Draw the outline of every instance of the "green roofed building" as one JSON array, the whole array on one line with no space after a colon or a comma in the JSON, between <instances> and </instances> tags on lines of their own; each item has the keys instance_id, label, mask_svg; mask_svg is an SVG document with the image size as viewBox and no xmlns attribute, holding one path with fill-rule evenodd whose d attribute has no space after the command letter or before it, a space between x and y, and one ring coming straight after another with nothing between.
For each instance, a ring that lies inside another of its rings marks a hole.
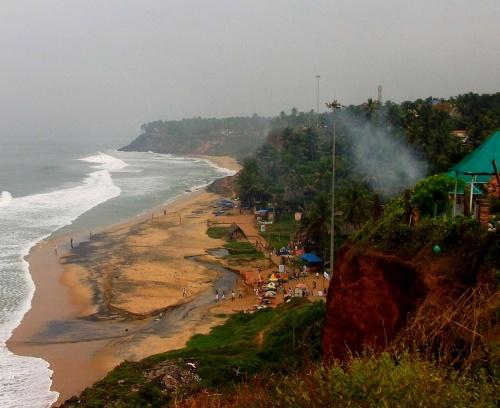
<instances>
[{"instance_id":1,"label":"green roofed building","mask_svg":"<svg viewBox=\"0 0 500 408\"><path fill-rule=\"evenodd\" d=\"M482 195L484 190L480 188L480 185L486 185L492 182L496 177L498 171L496 166L500 165L500 131L497 131L490 136L479 146L458 163L451 168L447 175L456 178L454 214L463 213L463 207L466 197L464 197L464 186L468 185L469 197L468 196L469 204L473 208L473 195ZM461 195L462 197L456 197Z\"/></svg>"}]
</instances>

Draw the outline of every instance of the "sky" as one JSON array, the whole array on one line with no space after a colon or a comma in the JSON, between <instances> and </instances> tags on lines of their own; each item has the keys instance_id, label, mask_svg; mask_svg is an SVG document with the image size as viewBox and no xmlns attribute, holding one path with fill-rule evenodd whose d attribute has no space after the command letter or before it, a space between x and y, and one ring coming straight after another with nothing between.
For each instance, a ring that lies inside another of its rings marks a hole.
<instances>
[{"instance_id":1,"label":"sky","mask_svg":"<svg viewBox=\"0 0 500 408\"><path fill-rule=\"evenodd\" d=\"M136 136L142 123L157 120L169 120L195 116L216 117L251 115L275 115L294 106L305 111L316 108L316 74L320 75L320 104L337 97L345 104L357 104L377 95L377 85L383 85L383 98L400 101L430 96L445 97L467 92L490 93L500 91L500 0L490 0L161 0L0 0L0 136L13 138L36 134L41 137L100 138L123 144Z\"/></svg>"}]
</instances>

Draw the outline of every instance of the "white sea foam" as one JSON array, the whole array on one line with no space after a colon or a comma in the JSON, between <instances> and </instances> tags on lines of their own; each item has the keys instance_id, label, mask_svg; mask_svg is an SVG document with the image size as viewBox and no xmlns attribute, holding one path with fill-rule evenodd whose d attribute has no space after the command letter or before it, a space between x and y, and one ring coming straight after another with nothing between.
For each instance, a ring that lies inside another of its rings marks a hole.
<instances>
[{"instance_id":1,"label":"white sea foam","mask_svg":"<svg viewBox=\"0 0 500 408\"><path fill-rule=\"evenodd\" d=\"M224 167L219 166L213 162L208 159L199 159L200 162L205 162L210 166L214 168L220 173L226 176L232 176L236 174L238 172Z\"/></svg>"},{"instance_id":2,"label":"white sea foam","mask_svg":"<svg viewBox=\"0 0 500 408\"><path fill-rule=\"evenodd\" d=\"M82 161L98 164L95 168L108 170L109 171L118 171L128 166L123 160L101 152L96 153L98 154L79 159Z\"/></svg>"},{"instance_id":3,"label":"white sea foam","mask_svg":"<svg viewBox=\"0 0 500 408\"><path fill-rule=\"evenodd\" d=\"M0 193L0 207L8 205L12 198L11 194L7 191L3 191L1 192Z\"/></svg>"},{"instance_id":4,"label":"white sea foam","mask_svg":"<svg viewBox=\"0 0 500 408\"><path fill-rule=\"evenodd\" d=\"M119 195L121 189L114 184L110 172L118 171L128 165L124 162L106 154L100 153L82 160L96 164L96 170L89 174L79 186L44 193L21 197L13 197L5 191L0 196L0 254L0 296L2 311L0 318L0 407L49 407L57 398L58 394L50 390L52 373L47 362L41 359L14 355L6 347L5 343L30 306L34 290L34 285L28 270L28 264L24 259L32 246L58 229L73 222L77 217L101 203Z\"/></svg>"}]
</instances>

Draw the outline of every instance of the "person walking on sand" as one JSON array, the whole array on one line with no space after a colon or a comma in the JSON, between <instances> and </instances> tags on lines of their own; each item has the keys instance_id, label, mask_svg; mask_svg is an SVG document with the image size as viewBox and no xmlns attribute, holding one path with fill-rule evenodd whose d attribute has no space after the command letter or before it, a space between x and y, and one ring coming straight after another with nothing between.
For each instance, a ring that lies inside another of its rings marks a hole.
<instances>
[{"instance_id":1,"label":"person walking on sand","mask_svg":"<svg viewBox=\"0 0 500 408\"><path fill-rule=\"evenodd\" d=\"M70 244L72 250L74 247L73 242L73 238L70 238Z\"/></svg>"},{"instance_id":2,"label":"person walking on sand","mask_svg":"<svg viewBox=\"0 0 500 408\"><path fill-rule=\"evenodd\" d=\"M242 299L243 297L242 293L240 290L238 297L238 299Z\"/></svg>"},{"instance_id":3,"label":"person walking on sand","mask_svg":"<svg viewBox=\"0 0 500 408\"><path fill-rule=\"evenodd\" d=\"M166 210L163 211L164 216L166 216Z\"/></svg>"},{"instance_id":4,"label":"person walking on sand","mask_svg":"<svg viewBox=\"0 0 500 408\"><path fill-rule=\"evenodd\" d=\"M219 295L218 290L214 291L217 293L215 295L215 299L218 303L219 299Z\"/></svg>"},{"instance_id":5,"label":"person walking on sand","mask_svg":"<svg viewBox=\"0 0 500 408\"><path fill-rule=\"evenodd\" d=\"M231 301L234 302L235 302L235 296L234 289L231 293Z\"/></svg>"},{"instance_id":6,"label":"person walking on sand","mask_svg":"<svg viewBox=\"0 0 500 408\"><path fill-rule=\"evenodd\" d=\"M226 291L222 290L222 300L225 300L225 292Z\"/></svg>"},{"instance_id":7,"label":"person walking on sand","mask_svg":"<svg viewBox=\"0 0 500 408\"><path fill-rule=\"evenodd\" d=\"M54 248L54 252L56 257L58 256L58 250L56 245Z\"/></svg>"},{"instance_id":8,"label":"person walking on sand","mask_svg":"<svg viewBox=\"0 0 500 408\"><path fill-rule=\"evenodd\" d=\"M185 297L187 296L187 289L185 286L182 291L182 296Z\"/></svg>"}]
</instances>

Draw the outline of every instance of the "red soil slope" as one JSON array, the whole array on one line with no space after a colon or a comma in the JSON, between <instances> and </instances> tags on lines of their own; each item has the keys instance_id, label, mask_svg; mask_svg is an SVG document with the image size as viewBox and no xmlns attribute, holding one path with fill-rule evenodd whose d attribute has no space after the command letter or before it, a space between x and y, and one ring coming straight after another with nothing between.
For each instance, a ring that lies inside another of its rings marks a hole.
<instances>
[{"instance_id":1,"label":"red soil slope","mask_svg":"<svg viewBox=\"0 0 500 408\"><path fill-rule=\"evenodd\" d=\"M345 247L337 259L337 266L327 298L327 312L322 343L325 358L345 359L350 352L360 352L365 344L377 348L384 347L394 336L406 321L407 316L414 308L420 299L424 298L427 292L426 286L412 265L396 257L365 248Z\"/></svg>"}]
</instances>

